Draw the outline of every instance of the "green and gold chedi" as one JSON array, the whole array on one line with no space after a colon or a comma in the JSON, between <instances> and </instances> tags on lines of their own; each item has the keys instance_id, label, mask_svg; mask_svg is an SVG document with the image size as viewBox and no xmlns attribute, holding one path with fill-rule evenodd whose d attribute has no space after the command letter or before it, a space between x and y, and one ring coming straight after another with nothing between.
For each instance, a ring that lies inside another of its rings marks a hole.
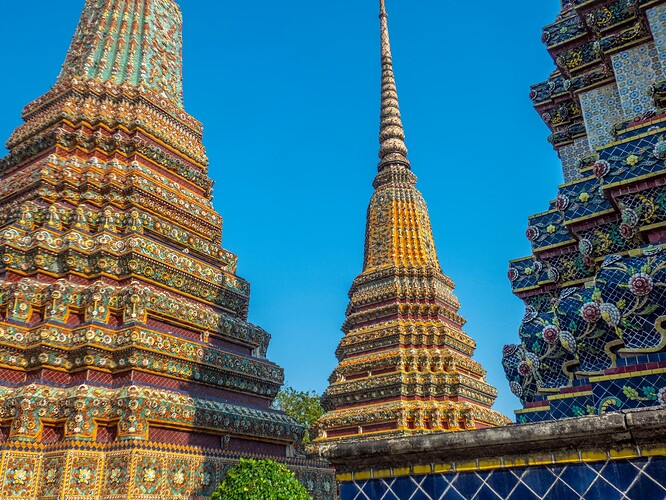
<instances>
[{"instance_id":1,"label":"green and gold chedi","mask_svg":"<svg viewBox=\"0 0 666 500\"><path fill-rule=\"evenodd\" d=\"M59 78L52 90L24 108L23 123L7 142L9 153L0 163L0 241L2 260L0 279L0 490L1 498L192 498L211 494L225 470L243 453L282 458L320 498L333 489L330 474L289 458L303 428L269 407L283 382L283 370L265 358L270 335L247 321L250 286L236 274L236 256L222 248L222 219L212 206L212 186L200 123L184 112L182 92L182 19L174 0L88 0Z\"/></svg>"}]
</instances>

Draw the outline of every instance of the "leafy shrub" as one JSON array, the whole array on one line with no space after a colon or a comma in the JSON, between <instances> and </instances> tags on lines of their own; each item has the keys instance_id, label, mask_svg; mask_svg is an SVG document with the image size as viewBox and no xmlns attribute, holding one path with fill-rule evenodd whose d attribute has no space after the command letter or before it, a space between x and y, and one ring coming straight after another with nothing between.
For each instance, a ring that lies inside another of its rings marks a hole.
<instances>
[{"instance_id":1,"label":"leafy shrub","mask_svg":"<svg viewBox=\"0 0 666 500\"><path fill-rule=\"evenodd\" d=\"M241 459L239 464L230 469L225 478L212 496L210 500L312 500L306 489L302 486L287 467L283 465L270 460L251 460Z\"/></svg>"},{"instance_id":2,"label":"leafy shrub","mask_svg":"<svg viewBox=\"0 0 666 500\"><path fill-rule=\"evenodd\" d=\"M298 423L305 427L305 432L303 440L303 444L307 444L311 442L310 429L324 413L323 409L320 402L320 396L314 391L305 392L303 391L298 391L291 387L286 387L279 392L274 402L273 406L277 409L285 412Z\"/></svg>"}]
</instances>

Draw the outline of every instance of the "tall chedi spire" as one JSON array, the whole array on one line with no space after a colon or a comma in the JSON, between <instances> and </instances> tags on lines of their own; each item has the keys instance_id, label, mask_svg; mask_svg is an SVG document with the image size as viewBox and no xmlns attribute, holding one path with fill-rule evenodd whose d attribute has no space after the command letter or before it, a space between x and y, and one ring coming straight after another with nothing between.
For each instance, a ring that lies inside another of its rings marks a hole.
<instances>
[{"instance_id":1,"label":"tall chedi spire","mask_svg":"<svg viewBox=\"0 0 666 500\"><path fill-rule=\"evenodd\" d=\"M212 181L208 176L201 124L184 112L182 98L181 13L174 0L88 0L56 86L24 109L24 122L7 143L9 154L0 161L0 430L1 498L174 498L209 497L226 469L242 455L270 455L287 463L302 429L284 414L269 408L284 379L283 370L265 358L270 335L247 321L250 285L236 274L236 256L222 248L222 219L212 206ZM311 469L299 460L297 472L312 485L315 498L328 498L335 485L327 469Z\"/></svg>"},{"instance_id":2,"label":"tall chedi spire","mask_svg":"<svg viewBox=\"0 0 666 500\"><path fill-rule=\"evenodd\" d=\"M317 423L319 444L339 440L380 439L392 436L442 431L456 431L502 425L509 421L491 408L497 391L485 381L485 370L471 358L476 345L462 330L465 320L458 314L459 302L453 292L454 283L440 270L426 203L416 187L416 177L411 171L400 112L392 62L387 16L384 0L380 0L382 80L379 170L374 182L375 191L370 202L367 223L364 268L351 287L343 338L336 352L340 363L329 379L331 384L323 396L326 413Z\"/></svg>"}]
</instances>

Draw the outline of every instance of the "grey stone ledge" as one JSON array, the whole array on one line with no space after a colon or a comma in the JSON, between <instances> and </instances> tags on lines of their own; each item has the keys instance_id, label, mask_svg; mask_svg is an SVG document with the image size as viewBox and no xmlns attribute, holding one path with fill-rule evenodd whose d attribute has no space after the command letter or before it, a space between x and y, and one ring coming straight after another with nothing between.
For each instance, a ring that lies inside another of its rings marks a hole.
<instances>
[{"instance_id":1,"label":"grey stone ledge","mask_svg":"<svg viewBox=\"0 0 666 500\"><path fill-rule=\"evenodd\" d=\"M369 439L355 442L345 441L318 444L317 448L319 455L330 462L341 472L363 468L401 467L460 461L469 461L488 458L524 456L578 450L608 451L614 449L650 446L663 446L666 442L666 406L615 412L599 416L587 416L560 420L467 431L435 433L387 439Z\"/></svg>"}]
</instances>

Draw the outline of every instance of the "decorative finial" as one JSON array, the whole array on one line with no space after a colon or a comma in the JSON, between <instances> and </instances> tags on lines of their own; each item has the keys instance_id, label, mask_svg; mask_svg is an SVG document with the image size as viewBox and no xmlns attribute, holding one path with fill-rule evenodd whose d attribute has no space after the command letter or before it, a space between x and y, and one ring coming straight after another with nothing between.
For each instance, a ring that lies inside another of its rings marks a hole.
<instances>
[{"instance_id":1,"label":"decorative finial","mask_svg":"<svg viewBox=\"0 0 666 500\"><path fill-rule=\"evenodd\" d=\"M380 161L379 168L380 172L387 164L401 164L409 168L410 164L407 155L408 151L405 142L405 136L399 106L397 90L393 68L388 23L388 17L385 6L385 0L380 0L381 46L382 80L380 135L380 149L379 153Z\"/></svg>"}]
</instances>

